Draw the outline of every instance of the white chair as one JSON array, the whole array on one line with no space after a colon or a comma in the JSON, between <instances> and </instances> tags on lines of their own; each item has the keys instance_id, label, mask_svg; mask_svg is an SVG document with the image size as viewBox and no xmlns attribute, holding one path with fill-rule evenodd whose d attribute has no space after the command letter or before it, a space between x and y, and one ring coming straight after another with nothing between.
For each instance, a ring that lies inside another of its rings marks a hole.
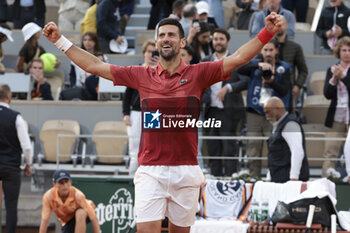
<instances>
[{"instance_id":1,"label":"white chair","mask_svg":"<svg viewBox=\"0 0 350 233\"><path fill-rule=\"evenodd\" d=\"M100 163L115 164L120 164L124 162L123 154L124 148L127 142L127 137L123 138L115 138L101 137L104 135L108 136L113 135L127 136L127 131L124 122L120 121L103 121L97 123L94 128L93 132L93 136L102 136L100 137L92 137L92 141L95 143L96 153L96 157L91 157L91 163L92 167L95 160Z\"/></svg>"},{"instance_id":2,"label":"white chair","mask_svg":"<svg viewBox=\"0 0 350 233\"><path fill-rule=\"evenodd\" d=\"M44 153L45 154L38 157L40 166L42 159L51 162L56 162L57 160L58 135L62 134L69 135L74 135L78 136L80 133L80 127L78 121L68 120L49 120L44 123L40 132L40 138ZM77 161L78 138L79 137L60 137L59 142L59 162L69 162L73 161L73 164L76 165Z\"/></svg>"}]
</instances>

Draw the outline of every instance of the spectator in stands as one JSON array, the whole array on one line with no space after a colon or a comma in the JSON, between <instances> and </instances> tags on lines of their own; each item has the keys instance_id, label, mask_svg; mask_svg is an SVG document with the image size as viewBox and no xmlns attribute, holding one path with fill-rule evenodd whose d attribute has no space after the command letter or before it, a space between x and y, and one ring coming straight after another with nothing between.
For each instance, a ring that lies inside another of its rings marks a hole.
<instances>
[{"instance_id":1,"label":"spectator in stands","mask_svg":"<svg viewBox=\"0 0 350 233\"><path fill-rule=\"evenodd\" d=\"M28 23L33 22L37 24L41 27L43 27L45 23L45 16L46 8L45 1L43 0L30 0L26 1L20 0L15 0L13 4L13 9L12 16L14 24L14 28L17 29L21 29L24 25Z\"/></svg>"},{"instance_id":2,"label":"spectator in stands","mask_svg":"<svg viewBox=\"0 0 350 233\"><path fill-rule=\"evenodd\" d=\"M53 100L53 98L51 92L51 85L47 82L45 81L44 74L44 65L43 61L39 58L35 58L30 64L29 67L29 71L31 75L34 80L33 86L33 90L31 92L31 98L34 100Z\"/></svg>"},{"instance_id":3,"label":"spectator in stands","mask_svg":"<svg viewBox=\"0 0 350 233\"><path fill-rule=\"evenodd\" d=\"M190 29L192 25L193 19L197 19L198 17L197 10L195 6L196 5L190 4L186 4L183 9L183 16L180 21L179 21L182 26L184 30L185 36L185 38L188 38L188 36Z\"/></svg>"},{"instance_id":4,"label":"spectator in stands","mask_svg":"<svg viewBox=\"0 0 350 233\"><path fill-rule=\"evenodd\" d=\"M236 4L239 8L243 9L238 13L237 21L236 26L237 24L237 29L242 30L248 30L249 28L249 23L252 16L257 9L258 8L254 7L254 0L236 0Z\"/></svg>"},{"instance_id":5,"label":"spectator in stands","mask_svg":"<svg viewBox=\"0 0 350 233\"><path fill-rule=\"evenodd\" d=\"M25 43L22 47L19 52L19 56L17 62L17 72L23 72L27 71L28 66L31 61L36 58L39 58L45 51L43 47L38 44L38 40L40 37L41 29L43 29L36 24L34 23L27 23L22 29L22 31L24 38Z\"/></svg>"},{"instance_id":6,"label":"spectator in stands","mask_svg":"<svg viewBox=\"0 0 350 233\"><path fill-rule=\"evenodd\" d=\"M119 12L121 17L120 22L121 34L124 35L126 27L131 15L132 15L134 8L134 0L128 0L126 4L121 7Z\"/></svg>"},{"instance_id":7,"label":"spectator in stands","mask_svg":"<svg viewBox=\"0 0 350 233\"><path fill-rule=\"evenodd\" d=\"M293 13L288 10L283 8L280 4L281 0L267 0L267 7L263 10L259 12L256 13L253 19L252 26L250 33L250 37L255 37L259 32L265 25L264 18L272 12L275 12L279 14L284 16L286 19L288 24L287 35L292 38L294 37L295 31L295 18Z\"/></svg>"},{"instance_id":8,"label":"spectator in stands","mask_svg":"<svg viewBox=\"0 0 350 233\"><path fill-rule=\"evenodd\" d=\"M177 0L173 3L172 8L172 12L169 16L169 18L172 18L177 20L180 21L182 17L182 12L184 7L186 3L184 0Z\"/></svg>"},{"instance_id":9,"label":"spectator in stands","mask_svg":"<svg viewBox=\"0 0 350 233\"><path fill-rule=\"evenodd\" d=\"M195 55L193 61L195 63L197 63L202 59L207 56L210 56L213 52L213 50L211 42L211 36L210 29L208 24L204 22L200 22L200 31L193 35L193 30L191 30L189 35L188 37L188 41L193 49L194 49Z\"/></svg>"},{"instance_id":10,"label":"spectator in stands","mask_svg":"<svg viewBox=\"0 0 350 233\"><path fill-rule=\"evenodd\" d=\"M327 128L326 138L345 137L347 132L347 128L349 124L349 108L350 100L349 102L350 84L350 37L341 37L334 49L334 53L335 57L340 59L340 62L328 68L324 85L324 96L331 101L325 121L325 125ZM341 147L344 143L341 141L326 141L325 144L324 159L332 158L337 158ZM328 168L335 168L335 161L327 160L323 162L323 176L327 178L327 172Z\"/></svg>"},{"instance_id":11,"label":"spectator in stands","mask_svg":"<svg viewBox=\"0 0 350 233\"><path fill-rule=\"evenodd\" d=\"M205 113L205 118L210 120L214 118L220 120L222 124L220 128L209 128L207 132L208 136L235 136L239 133L245 111L244 110L243 100L240 91L247 88L248 84L248 79L241 80L237 80L237 73L233 73L228 81L218 82L207 88L203 97L203 101L205 100L207 107ZM218 28L214 30L213 39L213 47L215 52L211 55L203 59L203 62L208 61L218 61L230 55L228 48L230 38L230 34L224 29ZM238 157L238 142L230 140L207 140L209 157L210 156ZM237 171L237 162L236 158L228 160L211 159L209 163L211 174L215 176L230 176Z\"/></svg>"},{"instance_id":12,"label":"spectator in stands","mask_svg":"<svg viewBox=\"0 0 350 233\"><path fill-rule=\"evenodd\" d=\"M86 78L91 75L83 70L73 62L71 60L71 69L69 74L70 86L73 87L79 87L84 86ZM96 34L92 32L86 32L82 37L81 48L92 54L94 54L98 52L101 52L101 48L100 48L98 39Z\"/></svg>"},{"instance_id":13,"label":"spectator in stands","mask_svg":"<svg viewBox=\"0 0 350 233\"><path fill-rule=\"evenodd\" d=\"M308 74L308 70L302 48L300 45L293 41L288 39L287 33L288 25L284 16L283 19L283 23L280 31L276 34L276 38L279 44L279 51L278 55L279 59L287 62L292 64L293 69L291 75L290 74L292 89L291 93L292 95L292 100L291 102L292 106L286 106L287 109L291 109L288 107L295 107L295 106L300 89L304 86Z\"/></svg>"},{"instance_id":14,"label":"spectator in stands","mask_svg":"<svg viewBox=\"0 0 350 233\"><path fill-rule=\"evenodd\" d=\"M96 15L97 5L103 0L97 0L94 4L90 6L86 12L84 17L81 23L81 35L83 35L87 32L92 32L97 33Z\"/></svg>"},{"instance_id":15,"label":"spectator in stands","mask_svg":"<svg viewBox=\"0 0 350 233\"><path fill-rule=\"evenodd\" d=\"M0 84L0 142L1 146L0 151L1 156L0 159L0 179L2 182L6 212L6 232L11 233L16 233L17 215L17 206L20 189L21 177L20 171L21 159L21 154L24 153L25 163L24 174L29 177L32 173L31 167L32 161L32 149L28 133L23 119L19 113L10 109L9 105L11 101L12 95L10 87L5 84Z\"/></svg>"},{"instance_id":16,"label":"spectator in stands","mask_svg":"<svg viewBox=\"0 0 350 233\"><path fill-rule=\"evenodd\" d=\"M258 5L258 9L261 10L262 10L266 9L267 5L267 0L260 0Z\"/></svg>"},{"instance_id":17,"label":"spectator in stands","mask_svg":"<svg viewBox=\"0 0 350 233\"><path fill-rule=\"evenodd\" d=\"M22 47L19 52L19 56L17 60L17 72L28 72L28 67L31 61L42 56L45 52L44 48L38 44L38 39L40 38L41 28L37 24L33 23L27 23L22 29L23 34L25 43ZM51 68L49 73L48 70L45 70L45 75L47 78L52 77L59 77L64 83L64 71L56 69L61 63L54 55L50 57L54 57L55 61L52 71ZM43 58L44 62L46 60Z\"/></svg>"},{"instance_id":18,"label":"spectator in stands","mask_svg":"<svg viewBox=\"0 0 350 233\"><path fill-rule=\"evenodd\" d=\"M333 53L332 51L336 44L338 39L344 36L350 36L349 31L347 25L348 18L350 15L350 9L345 6L342 0L328 0L330 6L323 9L317 26L316 33L322 40L321 50L321 54L325 55L329 55Z\"/></svg>"},{"instance_id":19,"label":"spectator in stands","mask_svg":"<svg viewBox=\"0 0 350 233\"><path fill-rule=\"evenodd\" d=\"M209 5L209 15L212 16L213 16L218 27L223 28L225 27L225 16L224 12L223 3L222 5L223 0L207 0L207 1Z\"/></svg>"},{"instance_id":20,"label":"spectator in stands","mask_svg":"<svg viewBox=\"0 0 350 233\"><path fill-rule=\"evenodd\" d=\"M307 13L309 6L309 0L282 0L282 6L286 9L292 12L294 12L295 10L296 16L296 21L299 22L306 22Z\"/></svg>"},{"instance_id":21,"label":"spectator in stands","mask_svg":"<svg viewBox=\"0 0 350 233\"><path fill-rule=\"evenodd\" d=\"M348 182L350 185L350 127L349 129L344 146L344 152L345 160L346 170L348 178Z\"/></svg>"},{"instance_id":22,"label":"spectator in stands","mask_svg":"<svg viewBox=\"0 0 350 233\"><path fill-rule=\"evenodd\" d=\"M57 1L61 3L60 4L58 12L58 25L61 31L62 30L73 30L80 31L81 23L83 19L86 12L90 6L90 0L59 0Z\"/></svg>"},{"instance_id":23,"label":"spectator in stands","mask_svg":"<svg viewBox=\"0 0 350 233\"><path fill-rule=\"evenodd\" d=\"M7 2L7 0L0 0L0 23L6 23L9 19L10 14L9 13L9 8Z\"/></svg>"},{"instance_id":24,"label":"spectator in stands","mask_svg":"<svg viewBox=\"0 0 350 233\"><path fill-rule=\"evenodd\" d=\"M265 119L263 108L264 103L271 97L274 96L281 98L285 106L289 106L290 100L290 78L291 66L288 62L281 61L277 58L278 50L278 45L277 41L271 41L265 45L261 51L262 59L258 58L251 61L237 70L239 74L250 76L247 97L247 136L269 136L272 129L271 123ZM262 155L263 141L257 140L248 140L247 147L247 153L248 157L259 157ZM260 177L261 173L261 161L257 160L250 160L248 165L251 175Z\"/></svg>"},{"instance_id":25,"label":"spectator in stands","mask_svg":"<svg viewBox=\"0 0 350 233\"><path fill-rule=\"evenodd\" d=\"M142 120L141 122L142 117L140 103L140 97L138 91L127 86L124 96L123 101L123 121L127 127L127 131L129 139L128 144L130 160L129 167L129 175L134 175L137 169L138 165L138 157L140 138L141 134ZM150 67L154 67L158 64L159 56L153 53L156 49L154 41L147 41L143 44L142 51L144 58L144 62L141 66Z\"/></svg>"},{"instance_id":26,"label":"spectator in stands","mask_svg":"<svg viewBox=\"0 0 350 233\"><path fill-rule=\"evenodd\" d=\"M4 43L7 39L12 42L13 42L12 33L10 27L5 23L0 23L0 72L5 72L5 66L1 63L4 57L4 51L2 47L2 43Z\"/></svg>"},{"instance_id":27,"label":"spectator in stands","mask_svg":"<svg viewBox=\"0 0 350 233\"><path fill-rule=\"evenodd\" d=\"M266 118L273 126L272 132L268 141L268 167L269 171L267 175L267 180L278 183L283 183L292 180L296 180L307 181L309 178L309 169L305 146L305 137L302 126L294 114L288 113L281 99L277 97L271 97L264 105L264 110Z\"/></svg>"},{"instance_id":28,"label":"spectator in stands","mask_svg":"<svg viewBox=\"0 0 350 233\"><path fill-rule=\"evenodd\" d=\"M217 28L218 28L218 26L214 18L213 17L209 17L209 6L207 2L205 1L200 1L198 2L197 2L195 6L196 6L198 15L199 22L204 22L208 24L210 29L211 33ZM220 1L222 0L217 0Z\"/></svg>"},{"instance_id":29,"label":"spectator in stands","mask_svg":"<svg viewBox=\"0 0 350 233\"><path fill-rule=\"evenodd\" d=\"M172 4L176 1L174 0L150 0L150 2L152 5L151 11L150 12L150 16L147 27L148 30L152 30L156 28L156 26L161 19L165 18L171 14L172 12Z\"/></svg>"},{"instance_id":30,"label":"spectator in stands","mask_svg":"<svg viewBox=\"0 0 350 233\"><path fill-rule=\"evenodd\" d=\"M194 55L195 55L193 50L191 46L187 45L183 48L182 47L180 51L181 55L181 59L188 65L193 63L190 62L192 62Z\"/></svg>"},{"instance_id":31,"label":"spectator in stands","mask_svg":"<svg viewBox=\"0 0 350 233\"><path fill-rule=\"evenodd\" d=\"M111 53L109 46L110 41L114 39L120 45L123 41L123 36L121 36L120 21L119 17L114 14L120 6L121 3L120 0L102 0L97 7L96 15L97 29L98 39L103 53L108 54L106 53Z\"/></svg>"},{"instance_id":32,"label":"spectator in stands","mask_svg":"<svg viewBox=\"0 0 350 233\"><path fill-rule=\"evenodd\" d=\"M39 233L46 233L52 211L54 211L58 219L62 225L62 233L86 232L87 223L89 219L94 233L100 233L100 226L95 211L94 212L95 206L91 200L87 200L84 194L78 189L72 186L72 181L69 172L63 169L61 170L57 170L53 175L53 188L49 189L43 196L43 203Z\"/></svg>"},{"instance_id":33,"label":"spectator in stands","mask_svg":"<svg viewBox=\"0 0 350 233\"><path fill-rule=\"evenodd\" d=\"M98 100L98 89L99 77L95 75L91 74L93 75L88 76L85 81L85 86L84 86L88 100ZM95 55L97 57L102 61L105 62L105 55L101 52L96 52Z\"/></svg>"}]
</instances>

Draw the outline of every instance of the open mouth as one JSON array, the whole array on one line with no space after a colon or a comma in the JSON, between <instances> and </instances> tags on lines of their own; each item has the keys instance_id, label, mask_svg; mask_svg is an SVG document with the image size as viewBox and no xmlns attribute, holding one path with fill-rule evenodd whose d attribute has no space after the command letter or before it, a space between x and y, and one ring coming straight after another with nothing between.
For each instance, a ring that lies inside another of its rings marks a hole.
<instances>
[{"instance_id":1,"label":"open mouth","mask_svg":"<svg viewBox=\"0 0 350 233\"><path fill-rule=\"evenodd\" d=\"M168 45L164 46L162 48L163 51L168 51L172 50L172 47Z\"/></svg>"}]
</instances>

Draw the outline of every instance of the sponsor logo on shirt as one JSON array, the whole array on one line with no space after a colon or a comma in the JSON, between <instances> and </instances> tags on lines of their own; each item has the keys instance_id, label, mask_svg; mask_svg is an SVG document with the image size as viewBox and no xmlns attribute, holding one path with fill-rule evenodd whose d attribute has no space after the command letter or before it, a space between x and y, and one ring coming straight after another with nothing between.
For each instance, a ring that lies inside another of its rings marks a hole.
<instances>
[{"instance_id":1,"label":"sponsor logo on shirt","mask_svg":"<svg viewBox=\"0 0 350 233\"><path fill-rule=\"evenodd\" d=\"M180 82L180 84L183 84L187 82L187 79L181 79Z\"/></svg>"}]
</instances>

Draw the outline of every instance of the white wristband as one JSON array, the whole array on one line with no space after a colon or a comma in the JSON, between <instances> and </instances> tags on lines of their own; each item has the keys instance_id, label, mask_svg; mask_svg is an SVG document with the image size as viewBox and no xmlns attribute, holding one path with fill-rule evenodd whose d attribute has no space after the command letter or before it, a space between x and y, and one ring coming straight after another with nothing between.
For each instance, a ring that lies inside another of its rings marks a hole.
<instances>
[{"instance_id":1,"label":"white wristband","mask_svg":"<svg viewBox=\"0 0 350 233\"><path fill-rule=\"evenodd\" d=\"M57 48L61 51L65 53L73 44L72 42L67 39L67 38L62 35L61 36L58 40L57 40L55 44Z\"/></svg>"}]
</instances>

